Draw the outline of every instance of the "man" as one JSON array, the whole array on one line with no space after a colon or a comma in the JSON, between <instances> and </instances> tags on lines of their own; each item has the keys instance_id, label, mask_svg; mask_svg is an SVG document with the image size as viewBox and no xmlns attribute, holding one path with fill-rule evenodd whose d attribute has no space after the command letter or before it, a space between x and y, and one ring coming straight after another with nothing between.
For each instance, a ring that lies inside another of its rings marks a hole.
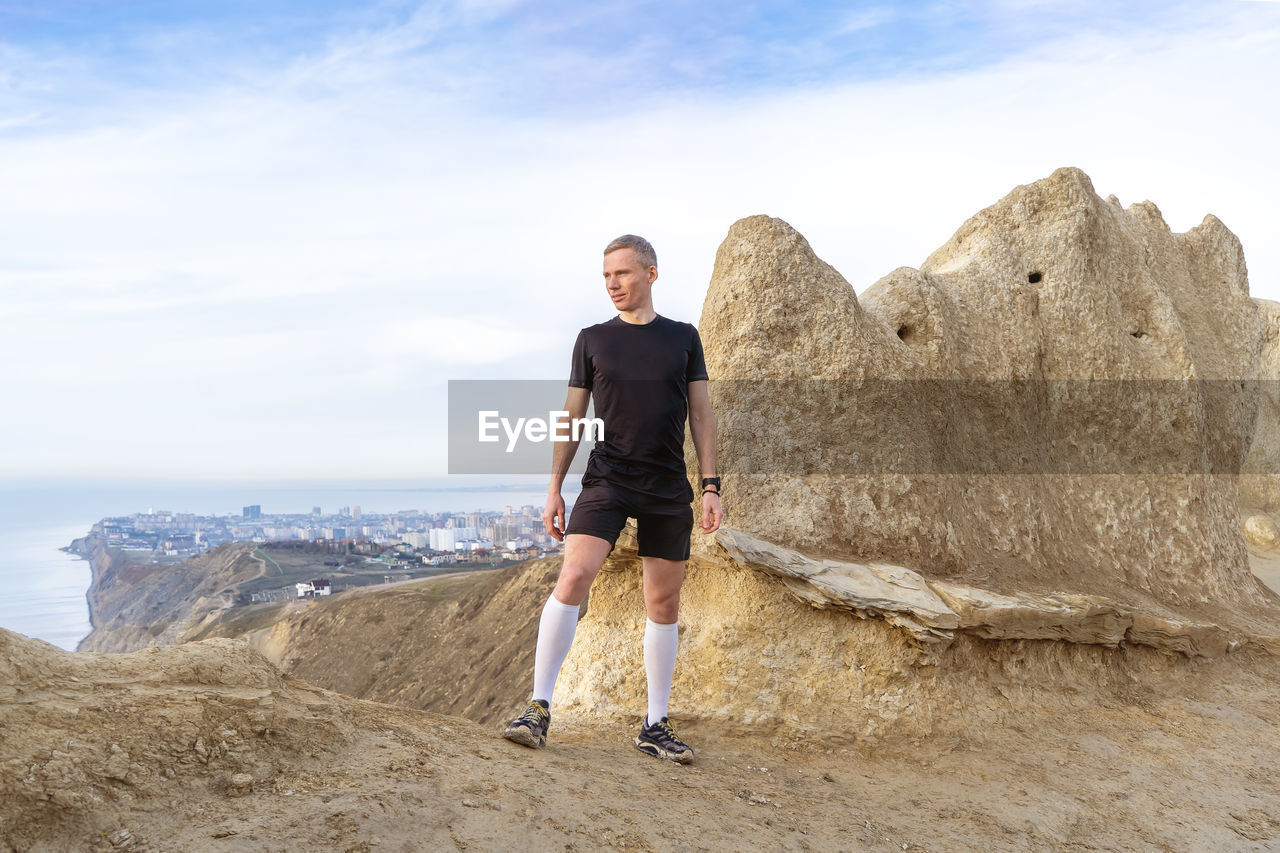
<instances>
[{"instance_id":1,"label":"man","mask_svg":"<svg viewBox=\"0 0 1280 853\"><path fill-rule=\"evenodd\" d=\"M553 454L553 471L543 518L547 533L565 544L565 557L556 585L541 614L536 650L533 695L524 713L505 728L504 737L527 746L545 747L554 684L574 638L580 605L629 517L636 518L647 618L643 647L648 690L648 711L634 745L645 753L683 763L692 762L693 750L680 739L667 715L677 645L679 596L690 551L693 491L688 481L683 454L686 415L691 429L702 476L702 534L714 533L723 519L715 467L716 421L710 405L702 344L694 326L656 315L650 292L658 274L653 247L641 237L626 235L613 240L604 250L604 283L619 316L581 331L575 344L565 409L573 419L585 417L590 396L594 396L596 417L603 421L603 434L590 454L579 497L567 526L561 488L579 442L556 442Z\"/></svg>"}]
</instances>

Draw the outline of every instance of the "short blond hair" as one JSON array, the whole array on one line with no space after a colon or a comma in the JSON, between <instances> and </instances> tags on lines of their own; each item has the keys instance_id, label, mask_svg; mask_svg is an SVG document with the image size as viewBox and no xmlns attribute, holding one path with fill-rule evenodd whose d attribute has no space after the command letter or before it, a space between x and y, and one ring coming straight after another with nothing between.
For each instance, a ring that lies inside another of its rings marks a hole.
<instances>
[{"instance_id":1,"label":"short blond hair","mask_svg":"<svg viewBox=\"0 0 1280 853\"><path fill-rule=\"evenodd\" d=\"M632 249L635 253L637 259L644 268L656 267L656 253L652 245L645 238L635 235L628 234L615 238L604 248L604 255L623 249Z\"/></svg>"}]
</instances>

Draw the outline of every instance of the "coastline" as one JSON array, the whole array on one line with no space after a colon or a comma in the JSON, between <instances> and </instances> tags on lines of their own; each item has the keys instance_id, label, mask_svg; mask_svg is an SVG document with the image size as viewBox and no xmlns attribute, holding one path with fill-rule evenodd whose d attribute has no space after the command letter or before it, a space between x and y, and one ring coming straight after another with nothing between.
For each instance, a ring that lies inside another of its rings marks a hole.
<instances>
[{"instance_id":1,"label":"coastline","mask_svg":"<svg viewBox=\"0 0 1280 853\"><path fill-rule=\"evenodd\" d=\"M425 478L356 482L306 481L214 481L44 477L27 481L0 482L0 533L5 536L6 548L0 555L0 581L7 593L0 602L0 627L73 651L94 649L85 642L116 632L114 595L134 576L122 562L149 561L138 552L119 550L93 529L104 518L124 517L151 507L172 507L213 517L238 515L244 506L261 503L280 513L304 512L315 506L330 508L360 504L366 513L394 513L414 508L424 513L494 510L507 505L540 504L545 498L545 481L538 487L517 482L492 483L483 478Z\"/></svg>"},{"instance_id":2,"label":"coastline","mask_svg":"<svg viewBox=\"0 0 1280 853\"><path fill-rule=\"evenodd\" d=\"M0 627L51 644L67 651L75 651L80 641L91 632L87 594L92 582L93 571L86 554L73 549L68 542L83 551L87 543L75 541L89 529L89 524L61 522L57 520L21 514L30 511L30 506L0 506L9 510L0 523L0 535L4 535L5 549L0 555L0 584L6 593L0 603Z\"/></svg>"},{"instance_id":3,"label":"coastline","mask_svg":"<svg viewBox=\"0 0 1280 853\"><path fill-rule=\"evenodd\" d=\"M89 637L97 630L98 626L95 616L94 595L100 576L100 569L95 554L95 547L102 548L97 543L97 537L92 532L82 537L74 538L70 545L62 546L59 550L75 555L88 562L90 569L90 582L84 593L90 627L90 631L77 642L75 651L83 651L82 647Z\"/></svg>"}]
</instances>

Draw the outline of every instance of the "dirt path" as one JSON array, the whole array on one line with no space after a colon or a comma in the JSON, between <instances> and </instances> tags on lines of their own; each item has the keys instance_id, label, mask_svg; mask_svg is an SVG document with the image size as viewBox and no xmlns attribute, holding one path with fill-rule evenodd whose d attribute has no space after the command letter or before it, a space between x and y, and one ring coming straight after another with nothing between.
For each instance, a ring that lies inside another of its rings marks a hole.
<instances>
[{"instance_id":1,"label":"dirt path","mask_svg":"<svg viewBox=\"0 0 1280 853\"><path fill-rule=\"evenodd\" d=\"M794 850L1199 851L1280 849L1280 723L1274 688L1280 669L1275 658L1245 654L1209 665L1182 695L1138 693L1120 700L1032 707L1012 696L997 728L958 742L928 742L869 753L687 721L680 730L698 751L697 763L684 768L639 754L630 744L636 723L555 719L548 749L533 751L502 741L495 726L343 697L285 677L240 642L217 640L117 656L74 655L4 632L0 691L0 849L33 849L290 851L301 850Z\"/></svg>"},{"instance_id":2,"label":"dirt path","mask_svg":"<svg viewBox=\"0 0 1280 853\"><path fill-rule=\"evenodd\" d=\"M1158 703L1145 710L1115 706L1082 710L1074 721L1054 715L1022 718L989 744L880 755L789 749L688 725L684 734L699 747L698 763L684 768L643 756L630 746L631 726L556 726L550 748L539 752L508 744L491 730L459 719L366 704L359 733L328 768L283 772L256 794L179 805L177 814L132 814L125 823L130 832L177 848L231 850L405 850L435 849L626 850L1170 850L1280 850L1280 796L1276 792L1276 719L1251 712L1252 697L1240 703L1214 703L1199 699Z\"/></svg>"},{"instance_id":3,"label":"dirt path","mask_svg":"<svg viewBox=\"0 0 1280 853\"><path fill-rule=\"evenodd\" d=\"M279 576L283 578L284 576L284 572L277 562L267 554L255 547L252 553L255 557L269 561L275 568ZM264 565L264 575L265 573L265 563Z\"/></svg>"}]
</instances>

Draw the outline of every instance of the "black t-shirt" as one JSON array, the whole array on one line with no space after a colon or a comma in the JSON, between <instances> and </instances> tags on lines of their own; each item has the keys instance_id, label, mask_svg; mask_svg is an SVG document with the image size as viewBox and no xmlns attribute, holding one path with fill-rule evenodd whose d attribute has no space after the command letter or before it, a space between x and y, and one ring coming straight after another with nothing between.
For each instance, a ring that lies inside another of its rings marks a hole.
<instances>
[{"instance_id":1,"label":"black t-shirt","mask_svg":"<svg viewBox=\"0 0 1280 853\"><path fill-rule=\"evenodd\" d=\"M694 498L688 482L683 450L688 409L687 383L708 379L702 344L695 326L659 316L645 325L627 323L619 317L581 330L574 346L569 385L591 390L596 417L602 419L604 438L596 441L582 482L585 488L598 476L618 485L661 498L690 501Z\"/></svg>"}]
</instances>

